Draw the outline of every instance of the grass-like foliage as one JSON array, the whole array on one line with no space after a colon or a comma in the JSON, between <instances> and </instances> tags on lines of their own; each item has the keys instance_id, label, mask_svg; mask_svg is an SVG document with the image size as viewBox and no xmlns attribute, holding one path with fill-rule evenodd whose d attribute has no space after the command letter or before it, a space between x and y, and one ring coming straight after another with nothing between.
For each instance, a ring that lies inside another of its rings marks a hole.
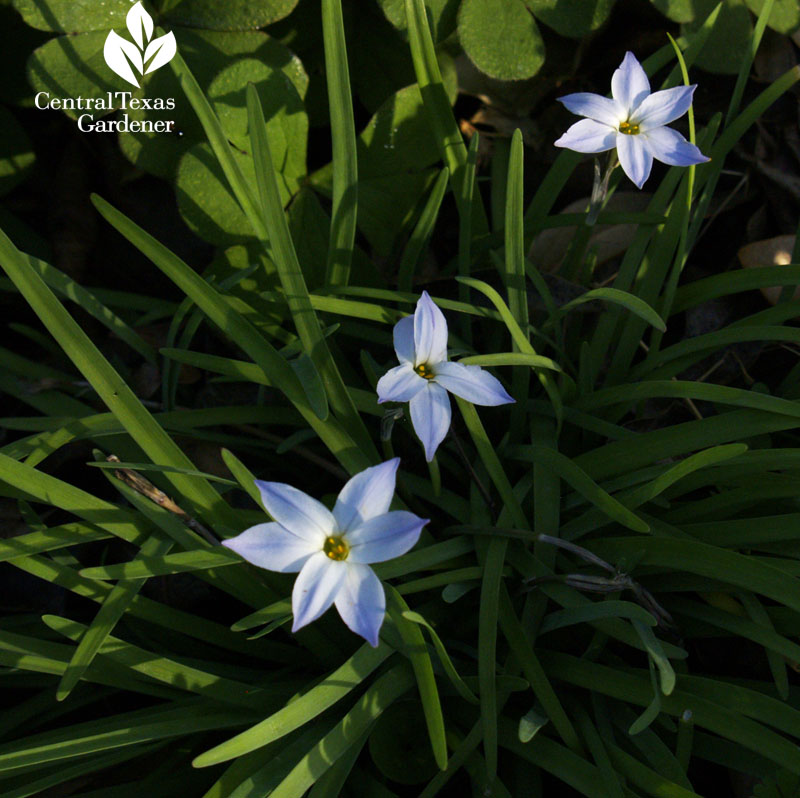
<instances>
[{"instance_id":1,"label":"grass-like foliage","mask_svg":"<svg viewBox=\"0 0 800 798\"><path fill-rule=\"evenodd\" d=\"M0 686L9 700L0 720L0 794L24 798L69 782L72 796L233 798L367 796L697 796L696 774L720 764L761 780L762 796L796 788L800 769L800 692L792 675L800 660L799 371L777 384L716 385L714 370L686 379L742 341L800 343L799 304L787 294L775 305L693 338L672 333L684 313L712 299L800 281L800 264L726 273L691 282L682 278L730 151L770 106L800 79L796 66L743 105L743 86L773 3L765 2L730 105L690 136L711 162L663 171L646 210L631 214L602 210L621 180L618 169L589 213L558 215L551 212L581 156L562 151L532 196L526 196L521 132L497 153L490 192L476 185L477 135L465 145L439 67L423 0L405 0L405 25L416 81L439 162L401 258L397 290L357 284L358 226L364 208L340 0L322 0L322 23L333 151L329 232L291 224L263 100L252 86L240 97L249 135L234 147L213 106L179 52L169 66L206 135L206 148L262 250L257 258L200 274L106 199L93 197L99 215L141 253L142 276L159 269L186 296L181 303L86 289L0 234L4 290L18 292L66 357L63 372L0 348L0 387L37 412L1 422L21 434L0 448L0 493L22 513L27 532L0 540L6 571L69 592L62 613L13 614L0 620ZM291 634L293 575L254 568L220 542L267 520L253 479L289 483L330 505L348 477L398 456L396 509L430 520L411 552L373 566L386 592L387 612L376 648L350 633L333 611ZM396 363L392 326L413 311L422 289L422 258L446 206L458 220L447 278L423 285L448 320L450 358L490 371L516 401L501 407L479 407L453 395L450 432L428 463L404 403L377 404L376 383ZM141 359L162 368L160 402L145 403L66 309L68 297ZM718 8L702 27L643 61L655 89L683 85L712 28ZM527 254L540 232L567 225L573 234L561 273L585 290L566 303ZM637 226L613 278L594 288L590 244L594 223ZM221 407L183 406L177 401L180 370L189 367L211 373L232 398ZM46 459L79 441L95 456L74 485L50 474ZM139 330L154 319L171 320L168 347L156 352ZM227 473L190 457L197 443L221 453ZM196 599L175 600L169 590L188 579ZM751 664L745 671L725 666L731 651Z\"/></svg>"}]
</instances>

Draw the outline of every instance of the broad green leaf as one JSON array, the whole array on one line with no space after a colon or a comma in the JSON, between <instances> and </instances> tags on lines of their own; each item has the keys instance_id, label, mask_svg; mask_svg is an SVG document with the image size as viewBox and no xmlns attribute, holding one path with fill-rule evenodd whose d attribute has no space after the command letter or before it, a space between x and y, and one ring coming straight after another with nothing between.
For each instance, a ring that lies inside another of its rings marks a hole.
<instances>
[{"instance_id":1,"label":"broad green leaf","mask_svg":"<svg viewBox=\"0 0 800 798\"><path fill-rule=\"evenodd\" d=\"M32 166L35 160L35 154L28 136L12 114L4 108L0 108L0 163L0 195L5 194L25 178L26 174Z\"/></svg>"},{"instance_id":2,"label":"broad green leaf","mask_svg":"<svg viewBox=\"0 0 800 798\"><path fill-rule=\"evenodd\" d=\"M455 30L457 13L460 0L426 0L426 7L429 12L432 29L431 30L434 42L441 42ZM389 21L400 30L406 30L406 21L405 0L377 0L380 6Z\"/></svg>"},{"instance_id":3,"label":"broad green leaf","mask_svg":"<svg viewBox=\"0 0 800 798\"><path fill-rule=\"evenodd\" d=\"M800 5L794 0L774 0L774 4L767 23L772 29L782 34L791 34L800 28ZM765 4L766 0L746 0L747 5L755 15L759 15Z\"/></svg>"},{"instance_id":4,"label":"broad green leaf","mask_svg":"<svg viewBox=\"0 0 800 798\"><path fill-rule=\"evenodd\" d=\"M277 175L281 201L284 206L299 187L299 178L305 174L305 148L308 125L302 100L294 83L287 79L285 73L255 59L243 59L234 63L215 78L208 90L209 99L213 104L227 137L236 146L230 150L253 193L256 185L252 159L248 157L249 147L245 88L252 81L260 93L265 110L266 129L279 171ZM181 211L189 226L212 243L227 244L253 237L253 226L241 208L208 144L198 143L185 154L178 168L176 186Z\"/></svg>"},{"instance_id":5,"label":"broad green leaf","mask_svg":"<svg viewBox=\"0 0 800 798\"><path fill-rule=\"evenodd\" d=\"M85 2L73 2L73 0L13 0L13 6L32 27L42 30L73 34L89 31L107 31L111 28L126 29L126 16L130 7L129 0L107 0L103 3Z\"/></svg>"},{"instance_id":6,"label":"broad green leaf","mask_svg":"<svg viewBox=\"0 0 800 798\"><path fill-rule=\"evenodd\" d=\"M616 0L523 0L539 21L550 27L562 36L573 38L581 38L600 27L607 19Z\"/></svg>"},{"instance_id":7,"label":"broad green leaf","mask_svg":"<svg viewBox=\"0 0 800 798\"><path fill-rule=\"evenodd\" d=\"M385 100L373 115L356 140L359 182L358 225L363 233L378 251L387 255L392 251L397 236L409 226L426 190L430 187L435 171L428 168L440 158L436 142L431 138L429 123L418 86L412 85L401 89ZM312 182L321 192L333 195L333 169L329 164L311 177Z\"/></svg>"},{"instance_id":8,"label":"broad green leaf","mask_svg":"<svg viewBox=\"0 0 800 798\"><path fill-rule=\"evenodd\" d=\"M36 93L42 92L39 102L42 106L55 99L83 98L102 102L102 107L95 106L92 110L62 109L73 120L85 114L83 121L85 125L97 122L111 111L120 107L121 99L112 95L117 92L128 92L133 86L112 71L106 63L103 54L105 41L109 31L105 29L52 38L33 52L27 64L29 81ZM118 32L127 34L123 21L123 26ZM74 4L65 1L65 6ZM114 0L123 4L125 0Z\"/></svg>"},{"instance_id":9,"label":"broad green leaf","mask_svg":"<svg viewBox=\"0 0 800 798\"><path fill-rule=\"evenodd\" d=\"M255 30L271 24L289 15L299 0L259 0L255 3L251 0L227 0L222 7L214 0L182 0L166 14L165 25L183 25L189 27L206 28L214 30L233 31Z\"/></svg>"},{"instance_id":10,"label":"broad green leaf","mask_svg":"<svg viewBox=\"0 0 800 798\"><path fill-rule=\"evenodd\" d=\"M682 23L692 22L695 18L695 5L694 0L650 0L651 4L655 7L671 20Z\"/></svg>"},{"instance_id":11,"label":"broad green leaf","mask_svg":"<svg viewBox=\"0 0 800 798\"><path fill-rule=\"evenodd\" d=\"M425 196L433 187L437 174L436 169L428 169L419 172L401 173L359 178L359 228L377 253L383 256L389 256L396 250L398 235L410 228Z\"/></svg>"},{"instance_id":12,"label":"broad green leaf","mask_svg":"<svg viewBox=\"0 0 800 798\"><path fill-rule=\"evenodd\" d=\"M308 126L302 99L308 84L308 78L292 59L290 52L276 42L270 41L274 52L269 62L262 61L262 51L256 57L239 59L219 73L209 85L208 96L223 128L232 144L240 150L250 151L246 93L248 85L254 85L261 101L273 156L290 191L295 190L298 178L305 174L305 144Z\"/></svg>"},{"instance_id":13,"label":"broad green leaf","mask_svg":"<svg viewBox=\"0 0 800 798\"><path fill-rule=\"evenodd\" d=\"M521 80L529 78L536 74L544 62L545 46L533 16L522 0L463 0L459 9L458 20L459 41L472 62L482 72L493 78L501 80Z\"/></svg>"},{"instance_id":14,"label":"broad green leaf","mask_svg":"<svg viewBox=\"0 0 800 798\"><path fill-rule=\"evenodd\" d=\"M696 66L714 73L735 74L739 71L741 53L747 51L753 30L751 14L744 0L725 0L710 36L696 60ZM717 6L718 0L694 0L695 17L693 21L682 26L687 35L698 29L700 22Z\"/></svg>"},{"instance_id":15,"label":"broad green leaf","mask_svg":"<svg viewBox=\"0 0 800 798\"><path fill-rule=\"evenodd\" d=\"M424 109L423 98L417 85L402 88L385 101L372 117L359 136L357 141L360 176L374 178L388 174L405 172L412 169L418 171L433 164L438 158L438 150L435 142L431 139L429 125Z\"/></svg>"},{"instance_id":16,"label":"broad green leaf","mask_svg":"<svg viewBox=\"0 0 800 798\"><path fill-rule=\"evenodd\" d=\"M192 146L203 141L205 136L201 125L189 104L180 101L181 93L180 83L171 69L160 69L147 76L142 88L133 92L133 97L175 99L174 108L156 109L131 109L127 112L132 120L173 121L174 134L135 132L120 132L119 141L123 153L139 168L164 178L173 179L181 156ZM233 62L241 58L255 59L268 68L286 76L296 88L301 98L305 96L309 78L299 60L279 41L260 31L237 32L176 28L175 33L179 51L190 66L200 86L207 91L210 84L223 73L231 79L237 73L227 71ZM216 86L224 90L224 82Z\"/></svg>"}]
</instances>

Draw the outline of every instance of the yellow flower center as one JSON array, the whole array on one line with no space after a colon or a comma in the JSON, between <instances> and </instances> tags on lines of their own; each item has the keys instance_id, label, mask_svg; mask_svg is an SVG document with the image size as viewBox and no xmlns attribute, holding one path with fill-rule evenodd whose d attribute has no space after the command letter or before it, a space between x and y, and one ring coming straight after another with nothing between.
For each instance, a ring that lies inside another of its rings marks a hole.
<instances>
[{"instance_id":1,"label":"yellow flower center","mask_svg":"<svg viewBox=\"0 0 800 798\"><path fill-rule=\"evenodd\" d=\"M341 537L328 536L324 543L323 550L327 557L333 560L342 561L347 558L349 551L349 544Z\"/></svg>"},{"instance_id":2,"label":"yellow flower center","mask_svg":"<svg viewBox=\"0 0 800 798\"><path fill-rule=\"evenodd\" d=\"M619 131L624 134L633 135L639 134L639 124L631 124L628 120L620 123L619 127Z\"/></svg>"},{"instance_id":3,"label":"yellow flower center","mask_svg":"<svg viewBox=\"0 0 800 798\"><path fill-rule=\"evenodd\" d=\"M433 379L435 375L427 363L421 364L415 367L414 371L421 377L427 380Z\"/></svg>"}]
</instances>

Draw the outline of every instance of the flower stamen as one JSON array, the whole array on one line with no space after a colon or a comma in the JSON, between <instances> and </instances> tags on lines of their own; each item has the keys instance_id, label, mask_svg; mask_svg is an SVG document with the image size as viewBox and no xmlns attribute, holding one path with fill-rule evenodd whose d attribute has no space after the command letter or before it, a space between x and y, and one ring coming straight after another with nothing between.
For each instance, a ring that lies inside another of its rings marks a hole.
<instances>
[{"instance_id":1,"label":"flower stamen","mask_svg":"<svg viewBox=\"0 0 800 798\"><path fill-rule=\"evenodd\" d=\"M433 371L427 363L418 365L414 369L415 373L421 377L427 380L433 379L435 375Z\"/></svg>"},{"instance_id":2,"label":"flower stamen","mask_svg":"<svg viewBox=\"0 0 800 798\"><path fill-rule=\"evenodd\" d=\"M619 126L619 132L629 135L635 135L640 133L640 129L638 124L633 124L628 121L622 121Z\"/></svg>"},{"instance_id":3,"label":"flower stamen","mask_svg":"<svg viewBox=\"0 0 800 798\"><path fill-rule=\"evenodd\" d=\"M342 561L346 559L349 553L349 546L343 537L338 537L330 536L326 538L323 546L323 550L327 557L336 561Z\"/></svg>"}]
</instances>

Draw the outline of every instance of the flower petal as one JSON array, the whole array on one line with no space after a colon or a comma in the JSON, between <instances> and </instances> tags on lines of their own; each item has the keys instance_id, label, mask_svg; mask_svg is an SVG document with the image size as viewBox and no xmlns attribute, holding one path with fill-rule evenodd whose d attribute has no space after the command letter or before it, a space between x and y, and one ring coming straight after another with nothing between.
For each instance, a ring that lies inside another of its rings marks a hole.
<instances>
[{"instance_id":1,"label":"flower petal","mask_svg":"<svg viewBox=\"0 0 800 798\"><path fill-rule=\"evenodd\" d=\"M292 594L292 608L294 619L292 631L296 631L321 616L332 604L341 588L346 576L347 568L346 562L329 559L324 552L319 551L307 560L295 581Z\"/></svg>"},{"instance_id":2,"label":"flower petal","mask_svg":"<svg viewBox=\"0 0 800 798\"><path fill-rule=\"evenodd\" d=\"M426 458L430 462L433 458L436 450L448 432L451 419L451 412L450 401L446 390L434 382L428 382L424 390L420 391L410 402L409 407L412 423L416 433L424 445Z\"/></svg>"},{"instance_id":3,"label":"flower petal","mask_svg":"<svg viewBox=\"0 0 800 798\"><path fill-rule=\"evenodd\" d=\"M650 86L648 78L644 70L632 52L627 52L619 68L614 72L611 82L612 96L626 111L628 115L637 108L640 104L650 93Z\"/></svg>"},{"instance_id":4,"label":"flower petal","mask_svg":"<svg viewBox=\"0 0 800 798\"><path fill-rule=\"evenodd\" d=\"M255 525L235 537L222 541L222 545L234 551L251 564L268 570L287 573L299 571L305 563L319 548L308 541L298 537L276 522Z\"/></svg>"},{"instance_id":5,"label":"flower petal","mask_svg":"<svg viewBox=\"0 0 800 798\"><path fill-rule=\"evenodd\" d=\"M361 636L374 647L378 645L379 632L385 616L385 594L381 582L369 566L354 563L347 566L345 579L335 599L336 608L345 624L355 633Z\"/></svg>"},{"instance_id":6,"label":"flower petal","mask_svg":"<svg viewBox=\"0 0 800 798\"><path fill-rule=\"evenodd\" d=\"M422 296L418 301L414 315L415 365L428 364L434 364L447 360L447 346L448 332L447 323L442 312L430 298L427 292L423 291Z\"/></svg>"},{"instance_id":7,"label":"flower petal","mask_svg":"<svg viewBox=\"0 0 800 798\"><path fill-rule=\"evenodd\" d=\"M614 100L594 93L580 92L557 98L570 112L616 128L620 121L625 121L627 111Z\"/></svg>"},{"instance_id":8,"label":"flower petal","mask_svg":"<svg viewBox=\"0 0 800 798\"><path fill-rule=\"evenodd\" d=\"M616 144L616 128L591 119L583 119L574 124L555 142L555 146L567 148L582 153L598 153L612 149Z\"/></svg>"},{"instance_id":9,"label":"flower petal","mask_svg":"<svg viewBox=\"0 0 800 798\"><path fill-rule=\"evenodd\" d=\"M446 362L438 365L436 369L435 382L454 394L474 404L486 406L493 406L511 403L515 401L505 390L500 382L488 372L478 366L466 365L456 362Z\"/></svg>"},{"instance_id":10,"label":"flower petal","mask_svg":"<svg viewBox=\"0 0 800 798\"><path fill-rule=\"evenodd\" d=\"M395 352L401 364L410 363L413 367L415 360L414 327L414 316L410 315L403 318L398 321L393 330L393 337Z\"/></svg>"},{"instance_id":11,"label":"flower petal","mask_svg":"<svg viewBox=\"0 0 800 798\"><path fill-rule=\"evenodd\" d=\"M415 545L419 538L421 530L429 521L421 518L408 511L392 511L370 519L350 531L346 537L350 547L348 562L365 563L381 562L392 559L406 553Z\"/></svg>"},{"instance_id":12,"label":"flower petal","mask_svg":"<svg viewBox=\"0 0 800 798\"><path fill-rule=\"evenodd\" d=\"M390 401L402 402L409 401L420 391L425 387L426 380L414 371L411 363L407 362L391 369L380 378L376 387L379 403Z\"/></svg>"},{"instance_id":13,"label":"flower petal","mask_svg":"<svg viewBox=\"0 0 800 798\"><path fill-rule=\"evenodd\" d=\"M333 515L326 507L303 492L287 484L255 480L255 484L261 495L263 505L272 518L294 535L317 545L321 549L324 538L330 534L334 526Z\"/></svg>"},{"instance_id":14,"label":"flower petal","mask_svg":"<svg viewBox=\"0 0 800 798\"><path fill-rule=\"evenodd\" d=\"M686 140L679 132L667 127L661 127L639 134L649 152L658 160L664 163L675 166L688 166L706 162L710 160L697 147Z\"/></svg>"},{"instance_id":15,"label":"flower petal","mask_svg":"<svg viewBox=\"0 0 800 798\"><path fill-rule=\"evenodd\" d=\"M362 524L367 520L387 513L395 491L396 473L400 462L400 458L394 458L379 465L368 468L353 476L345 485L339 494L333 512L338 531L343 533Z\"/></svg>"},{"instance_id":16,"label":"flower petal","mask_svg":"<svg viewBox=\"0 0 800 798\"><path fill-rule=\"evenodd\" d=\"M648 178L652 167L652 156L645 146L640 135L632 135L620 133L617 136L617 152L621 166L627 176L640 188Z\"/></svg>"},{"instance_id":17,"label":"flower petal","mask_svg":"<svg viewBox=\"0 0 800 798\"><path fill-rule=\"evenodd\" d=\"M648 132L654 128L669 124L687 112L692 102L692 98L696 85L677 87L656 92L648 96L632 114L631 122L639 125L641 133Z\"/></svg>"}]
</instances>

